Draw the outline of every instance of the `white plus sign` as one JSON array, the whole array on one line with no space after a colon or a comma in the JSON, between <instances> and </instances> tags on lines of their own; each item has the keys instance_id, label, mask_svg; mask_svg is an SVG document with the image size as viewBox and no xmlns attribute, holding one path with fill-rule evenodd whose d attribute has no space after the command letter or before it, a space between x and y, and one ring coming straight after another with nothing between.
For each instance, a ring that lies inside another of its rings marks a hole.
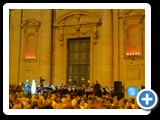
<instances>
[{"instance_id":1,"label":"white plus sign","mask_svg":"<svg viewBox=\"0 0 160 120\"><path fill-rule=\"evenodd\" d=\"M142 98L143 101L146 101L146 105L148 105L150 100L151 102L152 100L152 98L149 98L149 95L147 93L145 98Z\"/></svg>"}]
</instances>

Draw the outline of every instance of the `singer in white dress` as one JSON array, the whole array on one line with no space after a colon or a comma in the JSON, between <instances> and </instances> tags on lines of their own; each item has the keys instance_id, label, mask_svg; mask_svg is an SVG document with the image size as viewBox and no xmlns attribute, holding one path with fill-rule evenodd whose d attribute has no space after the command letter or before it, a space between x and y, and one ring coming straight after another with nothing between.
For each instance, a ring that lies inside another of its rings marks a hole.
<instances>
[{"instance_id":1,"label":"singer in white dress","mask_svg":"<svg viewBox=\"0 0 160 120\"><path fill-rule=\"evenodd\" d=\"M36 84L35 80L32 80L32 84L31 91L32 94L36 94Z\"/></svg>"}]
</instances>

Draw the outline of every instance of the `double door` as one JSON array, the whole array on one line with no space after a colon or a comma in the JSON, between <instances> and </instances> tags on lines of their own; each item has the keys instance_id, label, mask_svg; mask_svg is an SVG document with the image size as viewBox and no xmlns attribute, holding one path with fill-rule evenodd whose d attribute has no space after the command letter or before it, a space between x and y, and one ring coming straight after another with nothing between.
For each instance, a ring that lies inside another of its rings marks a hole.
<instances>
[{"instance_id":1,"label":"double door","mask_svg":"<svg viewBox=\"0 0 160 120\"><path fill-rule=\"evenodd\" d=\"M71 84L77 84L79 85L84 84L88 84L88 80L91 78L89 78L90 74L90 38L79 38L75 39L69 39L68 42L68 83Z\"/></svg>"}]
</instances>

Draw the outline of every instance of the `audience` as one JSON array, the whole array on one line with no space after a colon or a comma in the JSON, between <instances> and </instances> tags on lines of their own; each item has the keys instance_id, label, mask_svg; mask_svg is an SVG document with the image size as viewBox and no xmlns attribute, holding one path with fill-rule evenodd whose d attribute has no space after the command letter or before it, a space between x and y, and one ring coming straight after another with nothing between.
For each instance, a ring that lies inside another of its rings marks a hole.
<instances>
[{"instance_id":1,"label":"audience","mask_svg":"<svg viewBox=\"0 0 160 120\"><path fill-rule=\"evenodd\" d=\"M9 85L9 109L137 109L141 108L139 107L135 98L130 98L128 99L122 98L118 100L117 95L112 98L110 94L113 92L111 91L103 92L107 88L102 88L102 85L101 88L101 92L96 90L96 95L94 92L94 86L77 85L72 86L70 85L62 85L49 90L48 92L47 90L42 94L37 92L37 94L33 94L33 95L26 92L23 88L23 83L21 86ZM96 89L100 87L98 85L98 87Z\"/></svg>"}]
</instances>

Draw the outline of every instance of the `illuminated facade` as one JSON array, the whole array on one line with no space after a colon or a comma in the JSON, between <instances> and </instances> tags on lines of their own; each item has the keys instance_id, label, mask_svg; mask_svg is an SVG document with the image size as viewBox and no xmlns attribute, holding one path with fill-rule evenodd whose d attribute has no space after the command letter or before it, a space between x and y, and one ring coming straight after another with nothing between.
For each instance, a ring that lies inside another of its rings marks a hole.
<instances>
[{"instance_id":1,"label":"illuminated facade","mask_svg":"<svg viewBox=\"0 0 160 120\"><path fill-rule=\"evenodd\" d=\"M140 87L145 84L145 15L145 11L142 9L119 9L121 10L115 9L79 9L75 10L65 9L58 10L44 9L15 9L10 11L10 19L9 62L9 82L12 84L18 84L23 81L24 83L27 78L30 82L34 79L37 83L40 76L41 76L46 80L43 84L51 84L58 85L61 83L67 84L75 81L79 84L84 83L92 85L97 79L102 86L114 86L114 81L122 81L126 88L129 86L136 86Z\"/></svg>"}]
</instances>

